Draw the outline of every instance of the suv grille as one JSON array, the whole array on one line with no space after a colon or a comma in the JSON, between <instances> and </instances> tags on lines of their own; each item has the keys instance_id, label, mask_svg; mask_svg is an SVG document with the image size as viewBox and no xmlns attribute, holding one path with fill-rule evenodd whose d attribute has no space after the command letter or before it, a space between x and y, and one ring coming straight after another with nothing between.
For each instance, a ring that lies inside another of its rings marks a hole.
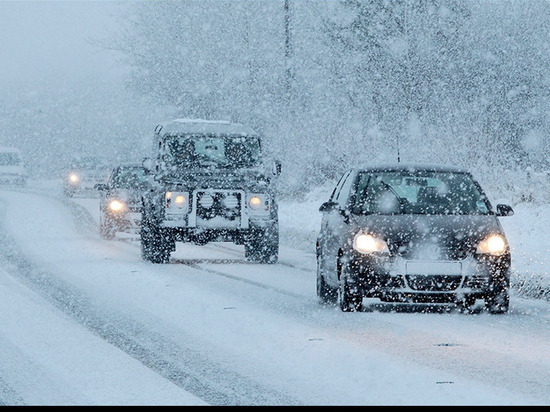
<instances>
[{"instance_id":1,"label":"suv grille","mask_svg":"<svg viewBox=\"0 0 550 412\"><path fill-rule=\"evenodd\" d=\"M198 219L205 220L210 220L219 217L231 221L241 218L241 193L228 191L209 191L198 191L196 194L197 204L196 215Z\"/></svg>"}]
</instances>

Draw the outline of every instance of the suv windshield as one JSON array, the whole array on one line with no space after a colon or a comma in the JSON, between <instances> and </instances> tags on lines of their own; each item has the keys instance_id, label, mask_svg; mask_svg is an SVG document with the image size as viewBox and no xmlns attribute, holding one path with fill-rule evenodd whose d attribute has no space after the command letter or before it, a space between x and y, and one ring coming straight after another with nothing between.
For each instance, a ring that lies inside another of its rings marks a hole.
<instances>
[{"instance_id":1,"label":"suv windshield","mask_svg":"<svg viewBox=\"0 0 550 412\"><path fill-rule=\"evenodd\" d=\"M260 144L259 139L254 137L232 136L215 136L193 135L191 136L170 136L166 140L167 161L176 167L203 166L228 167L230 168L239 167L251 167L259 164L260 150Z\"/></svg>"},{"instance_id":2,"label":"suv windshield","mask_svg":"<svg viewBox=\"0 0 550 412\"><path fill-rule=\"evenodd\" d=\"M357 214L406 214L448 215L490 214L490 204L479 186L468 174L464 173L421 171L423 172L389 171L387 172L361 172L358 176L352 211Z\"/></svg>"}]
</instances>

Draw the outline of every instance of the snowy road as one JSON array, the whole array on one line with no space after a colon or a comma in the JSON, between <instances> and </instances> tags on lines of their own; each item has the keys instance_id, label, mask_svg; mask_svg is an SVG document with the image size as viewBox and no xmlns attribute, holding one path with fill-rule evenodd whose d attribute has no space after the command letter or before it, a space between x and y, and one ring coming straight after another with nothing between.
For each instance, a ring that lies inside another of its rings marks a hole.
<instances>
[{"instance_id":1,"label":"snowy road","mask_svg":"<svg viewBox=\"0 0 550 412\"><path fill-rule=\"evenodd\" d=\"M313 254L282 245L279 264L271 265L245 263L242 248L231 244L211 244L201 247L179 244L169 265L155 265L141 261L139 244L131 239L104 241L98 235L96 199L63 200L57 193L30 188L24 191L0 189L0 405L203 405L472 405L550 405L550 306L547 301L521 299L513 294L510 313L502 316L490 315L482 310L472 316L450 310L391 310L375 303L362 313L343 313L334 307L319 306L315 296L315 260Z\"/></svg>"}]
</instances>

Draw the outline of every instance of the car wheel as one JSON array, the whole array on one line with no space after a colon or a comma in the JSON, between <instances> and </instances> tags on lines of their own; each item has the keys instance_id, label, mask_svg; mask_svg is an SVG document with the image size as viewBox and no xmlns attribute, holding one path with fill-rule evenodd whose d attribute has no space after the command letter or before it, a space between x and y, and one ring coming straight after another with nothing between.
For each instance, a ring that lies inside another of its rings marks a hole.
<instances>
[{"instance_id":1,"label":"car wheel","mask_svg":"<svg viewBox=\"0 0 550 412\"><path fill-rule=\"evenodd\" d=\"M342 264L338 260L339 280L338 297L338 301L340 308L343 312L358 312L362 310L362 295L358 293L356 287L350 283L350 279L346 274Z\"/></svg>"},{"instance_id":2,"label":"car wheel","mask_svg":"<svg viewBox=\"0 0 550 412\"><path fill-rule=\"evenodd\" d=\"M279 242L278 226L274 226L270 228L257 228L250 231L247 241L245 243L245 258L249 261L267 264L272 264L278 262Z\"/></svg>"},{"instance_id":3,"label":"car wheel","mask_svg":"<svg viewBox=\"0 0 550 412\"><path fill-rule=\"evenodd\" d=\"M115 236L116 230L112 222L111 222L107 219L101 221L100 226L100 233L102 238L108 240L112 240Z\"/></svg>"},{"instance_id":4,"label":"car wheel","mask_svg":"<svg viewBox=\"0 0 550 412\"><path fill-rule=\"evenodd\" d=\"M321 303L328 304L333 304L337 302L338 296L338 289L330 287L325 281L323 274L322 274L320 258L321 257L317 256L317 276L316 289L317 295Z\"/></svg>"},{"instance_id":5,"label":"car wheel","mask_svg":"<svg viewBox=\"0 0 550 412\"><path fill-rule=\"evenodd\" d=\"M463 313L473 313L473 308L477 299L473 296L464 296L464 297L456 301L456 306L458 310L459 311Z\"/></svg>"},{"instance_id":6,"label":"car wheel","mask_svg":"<svg viewBox=\"0 0 550 412\"><path fill-rule=\"evenodd\" d=\"M500 288L485 299L485 305L488 311L493 314L501 314L506 313L509 309L509 295L508 288L504 287L500 287Z\"/></svg>"}]
</instances>

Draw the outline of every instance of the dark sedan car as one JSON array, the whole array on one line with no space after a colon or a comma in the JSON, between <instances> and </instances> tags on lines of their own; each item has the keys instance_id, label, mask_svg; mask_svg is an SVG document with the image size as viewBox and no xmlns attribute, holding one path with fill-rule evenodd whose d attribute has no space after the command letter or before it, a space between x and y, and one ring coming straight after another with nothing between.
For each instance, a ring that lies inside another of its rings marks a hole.
<instances>
[{"instance_id":1,"label":"dark sedan car","mask_svg":"<svg viewBox=\"0 0 550 412\"><path fill-rule=\"evenodd\" d=\"M99 204L100 212L100 232L103 238L108 239L114 238L117 232L122 232L130 234L135 234L139 233L141 217L142 198L142 193L147 183L148 171L142 164L136 163L125 163L114 168L111 173L106 184L100 184L96 185L96 189L100 191L100 200Z\"/></svg>"},{"instance_id":2,"label":"dark sedan car","mask_svg":"<svg viewBox=\"0 0 550 412\"><path fill-rule=\"evenodd\" d=\"M383 302L432 303L454 303L465 309L471 309L478 298L483 300L490 313L506 313L509 307L509 286L511 257L507 239L497 217L513 215L511 206L499 204L494 209L479 184L470 173L460 168L398 164L349 170L341 178L328 201L321 206L322 217L321 228L317 241L317 295L323 303L339 303L342 311L361 311L364 298L378 298Z\"/></svg>"}]
</instances>

